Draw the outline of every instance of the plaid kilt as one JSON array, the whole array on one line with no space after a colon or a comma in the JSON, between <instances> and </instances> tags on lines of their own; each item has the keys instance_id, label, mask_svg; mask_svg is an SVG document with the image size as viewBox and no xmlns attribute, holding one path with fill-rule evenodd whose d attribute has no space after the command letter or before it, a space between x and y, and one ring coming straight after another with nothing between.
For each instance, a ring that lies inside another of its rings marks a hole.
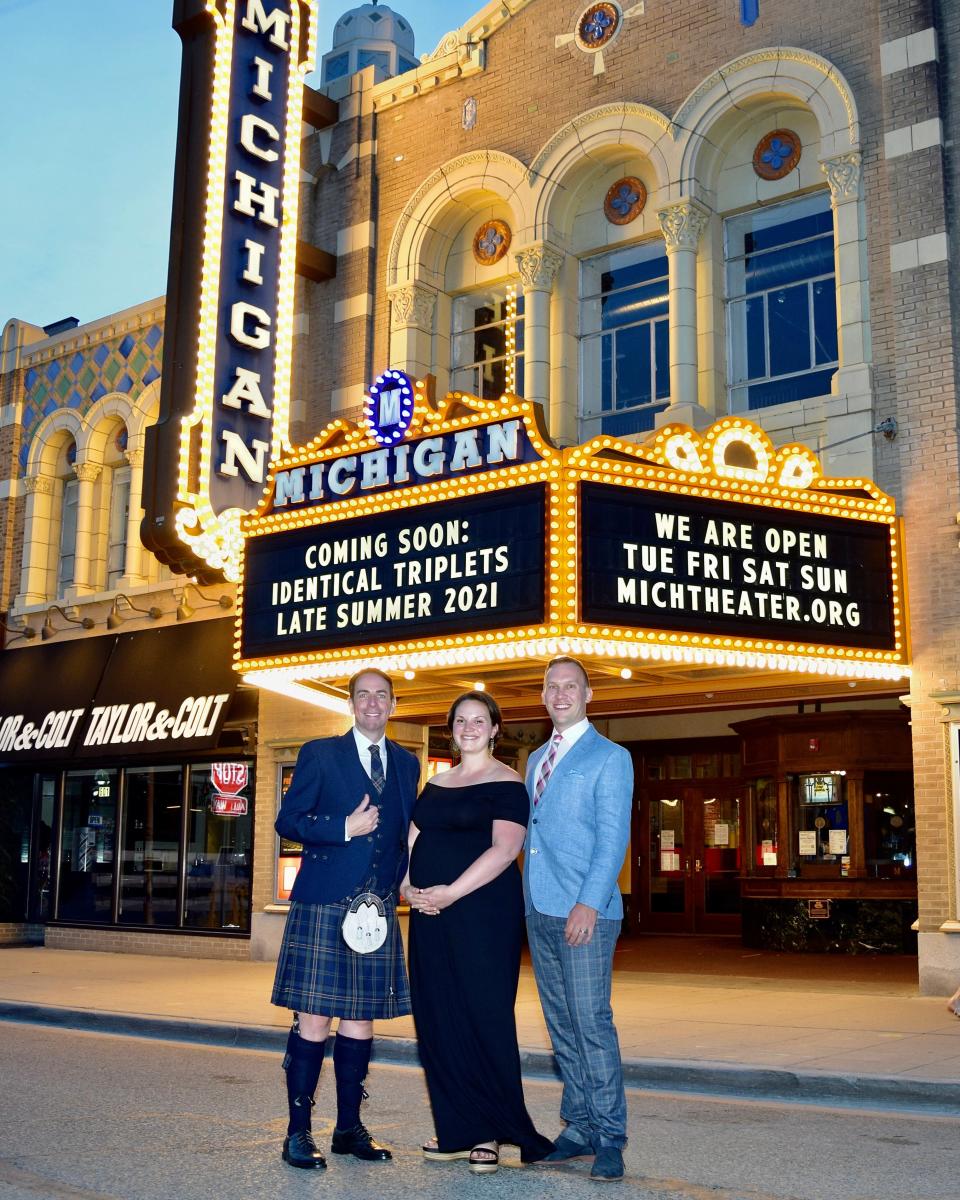
<instances>
[{"instance_id":1,"label":"plaid kilt","mask_svg":"<svg viewBox=\"0 0 960 1200\"><path fill-rule=\"evenodd\" d=\"M358 954L347 946L341 934L341 924L350 905L338 902L316 905L292 901L285 926L271 999L274 1005L314 1015L334 1016L352 1020L387 1019L409 1014L411 1010L408 983L394 897L384 900L388 925L387 939L380 949L367 954Z\"/></svg>"}]
</instances>

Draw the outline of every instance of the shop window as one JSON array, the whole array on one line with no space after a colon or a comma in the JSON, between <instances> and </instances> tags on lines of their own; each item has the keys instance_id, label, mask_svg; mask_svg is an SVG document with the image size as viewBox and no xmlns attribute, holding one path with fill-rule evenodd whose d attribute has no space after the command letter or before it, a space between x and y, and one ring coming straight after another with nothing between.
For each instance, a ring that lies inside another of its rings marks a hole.
<instances>
[{"instance_id":1,"label":"shop window","mask_svg":"<svg viewBox=\"0 0 960 1200\"><path fill-rule=\"evenodd\" d=\"M656 414L664 409L669 398L668 264L662 242L657 241L585 260L581 264L580 311L581 439L586 440L601 433L621 436L653 429Z\"/></svg>"},{"instance_id":2,"label":"shop window","mask_svg":"<svg viewBox=\"0 0 960 1200\"><path fill-rule=\"evenodd\" d=\"M916 878L916 837L912 775L908 772L866 772L864 776L864 832L866 869L868 877L881 878Z\"/></svg>"},{"instance_id":3,"label":"shop window","mask_svg":"<svg viewBox=\"0 0 960 1200\"><path fill-rule=\"evenodd\" d=\"M738 914L740 910L740 832L741 798L733 792L719 791L702 799L702 820L704 895L705 912L713 914Z\"/></svg>"},{"instance_id":4,"label":"shop window","mask_svg":"<svg viewBox=\"0 0 960 1200\"><path fill-rule=\"evenodd\" d=\"M62 920L105 924L112 922L114 860L118 789L118 774L116 770L99 769L68 772L65 779L62 826L60 846L57 917Z\"/></svg>"},{"instance_id":5,"label":"shop window","mask_svg":"<svg viewBox=\"0 0 960 1200\"><path fill-rule=\"evenodd\" d=\"M506 392L523 395L524 303L514 284L504 283L485 291L459 297L454 301L451 376L451 388L487 399L497 399Z\"/></svg>"},{"instance_id":6,"label":"shop window","mask_svg":"<svg viewBox=\"0 0 960 1200\"><path fill-rule=\"evenodd\" d=\"M107 564L107 586L110 590L117 587L125 569L126 545L130 496L130 467L113 469L112 475L108 529Z\"/></svg>"},{"instance_id":7,"label":"shop window","mask_svg":"<svg viewBox=\"0 0 960 1200\"><path fill-rule=\"evenodd\" d=\"M62 597L66 589L74 583L75 571L79 481L75 478L63 481L62 489L60 530L56 596Z\"/></svg>"},{"instance_id":8,"label":"shop window","mask_svg":"<svg viewBox=\"0 0 960 1200\"><path fill-rule=\"evenodd\" d=\"M778 843L778 813L776 780L768 777L760 777L753 782L753 824L754 868L771 869L777 867Z\"/></svg>"},{"instance_id":9,"label":"shop window","mask_svg":"<svg viewBox=\"0 0 960 1200\"><path fill-rule=\"evenodd\" d=\"M217 930L247 930L249 926L252 853L252 818L253 774L247 763L218 763L193 766L190 771L186 895L184 924L190 927Z\"/></svg>"},{"instance_id":10,"label":"shop window","mask_svg":"<svg viewBox=\"0 0 960 1200\"><path fill-rule=\"evenodd\" d=\"M795 857L801 868L815 866L835 866L837 876L849 866L849 826L845 771L831 771L822 773L788 776L795 824L796 844L794 848Z\"/></svg>"},{"instance_id":11,"label":"shop window","mask_svg":"<svg viewBox=\"0 0 960 1200\"><path fill-rule=\"evenodd\" d=\"M292 889L302 859L302 845L283 838L278 838L276 881L276 900L282 902L289 901ZM294 763L282 763L278 768L276 811L279 812L280 806L292 780Z\"/></svg>"},{"instance_id":12,"label":"shop window","mask_svg":"<svg viewBox=\"0 0 960 1200\"><path fill-rule=\"evenodd\" d=\"M154 926L175 926L179 923L177 905L183 796L182 771L179 766L138 768L127 772L120 868L120 895L118 919L121 923Z\"/></svg>"},{"instance_id":13,"label":"shop window","mask_svg":"<svg viewBox=\"0 0 960 1200\"><path fill-rule=\"evenodd\" d=\"M730 412L739 412L829 394L832 376L838 365L838 349L833 222L828 193L819 193L785 204L766 207L726 220L728 358L730 374Z\"/></svg>"}]
</instances>

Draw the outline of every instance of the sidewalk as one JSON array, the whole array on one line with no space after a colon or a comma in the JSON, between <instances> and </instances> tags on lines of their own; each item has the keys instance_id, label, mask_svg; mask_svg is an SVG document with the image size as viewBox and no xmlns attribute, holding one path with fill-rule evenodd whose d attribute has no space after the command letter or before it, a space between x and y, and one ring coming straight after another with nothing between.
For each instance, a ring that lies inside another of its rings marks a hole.
<instances>
[{"instance_id":1,"label":"sidewalk","mask_svg":"<svg viewBox=\"0 0 960 1200\"><path fill-rule=\"evenodd\" d=\"M614 1007L628 1082L637 1087L825 1103L885 1104L960 1113L960 1022L946 1010L945 999L918 995L915 959L763 954L748 950L734 940L640 938L621 943L616 962ZM0 950L0 1019L279 1051L289 1024L287 1014L269 1004L274 964L12 947ZM517 1006L518 1033L526 1072L551 1075L552 1059L530 966L524 962ZM416 1062L413 1022L405 1018L378 1024L379 1061Z\"/></svg>"}]
</instances>

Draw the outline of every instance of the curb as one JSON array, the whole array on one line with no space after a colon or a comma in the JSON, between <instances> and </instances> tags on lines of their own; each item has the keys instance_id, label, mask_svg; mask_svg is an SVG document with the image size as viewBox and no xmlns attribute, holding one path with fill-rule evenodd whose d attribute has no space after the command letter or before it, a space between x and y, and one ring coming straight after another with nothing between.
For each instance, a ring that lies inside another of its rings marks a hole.
<instances>
[{"instance_id":1,"label":"curb","mask_svg":"<svg viewBox=\"0 0 960 1200\"><path fill-rule=\"evenodd\" d=\"M891 1109L960 1117L960 1091L956 1082L884 1076L777 1069L701 1061L658 1059L626 1059L623 1063L625 1086L635 1089L809 1105ZM102 1034L149 1038L228 1048L282 1053L286 1044L286 1028L213 1022L190 1018L158 1017L0 1000L0 1020ZM375 1062L420 1067L417 1045L413 1038L379 1037L372 1057ZM554 1080L559 1078L552 1052L520 1048L521 1067L524 1077ZM328 1040L327 1053L332 1053L333 1036Z\"/></svg>"}]
</instances>

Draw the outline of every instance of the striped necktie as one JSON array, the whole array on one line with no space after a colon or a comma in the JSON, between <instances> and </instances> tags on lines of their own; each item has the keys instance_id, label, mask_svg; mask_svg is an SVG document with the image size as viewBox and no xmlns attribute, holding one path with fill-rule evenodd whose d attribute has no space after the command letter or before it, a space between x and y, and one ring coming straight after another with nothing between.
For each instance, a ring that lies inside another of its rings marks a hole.
<instances>
[{"instance_id":1,"label":"striped necktie","mask_svg":"<svg viewBox=\"0 0 960 1200\"><path fill-rule=\"evenodd\" d=\"M379 745L375 744L370 744L371 766L370 777L374 788L378 795L382 794L385 784L385 775L382 762Z\"/></svg>"},{"instance_id":2,"label":"striped necktie","mask_svg":"<svg viewBox=\"0 0 960 1200\"><path fill-rule=\"evenodd\" d=\"M541 766L535 787L534 806L538 804L554 767L556 761L558 749L563 736L559 733L554 733L550 748Z\"/></svg>"}]
</instances>

